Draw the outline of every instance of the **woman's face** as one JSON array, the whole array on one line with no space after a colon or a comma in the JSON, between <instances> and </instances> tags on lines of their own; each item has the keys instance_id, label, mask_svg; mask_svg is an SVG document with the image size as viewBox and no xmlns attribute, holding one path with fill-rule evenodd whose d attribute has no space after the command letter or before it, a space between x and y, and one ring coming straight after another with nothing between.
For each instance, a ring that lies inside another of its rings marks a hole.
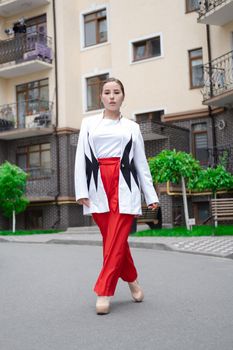
<instances>
[{"instance_id":1,"label":"woman's face","mask_svg":"<svg viewBox=\"0 0 233 350\"><path fill-rule=\"evenodd\" d=\"M106 109L112 111L119 111L122 103L124 99L124 97L123 93L119 84L115 82L109 82L104 84L103 89L101 96L101 100L105 108Z\"/></svg>"}]
</instances>

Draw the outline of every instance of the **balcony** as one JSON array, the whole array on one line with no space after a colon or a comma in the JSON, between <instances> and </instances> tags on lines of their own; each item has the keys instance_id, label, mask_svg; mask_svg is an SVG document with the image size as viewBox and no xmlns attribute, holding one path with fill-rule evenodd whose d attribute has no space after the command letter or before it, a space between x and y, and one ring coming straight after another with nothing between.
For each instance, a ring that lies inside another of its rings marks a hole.
<instances>
[{"instance_id":1,"label":"balcony","mask_svg":"<svg viewBox=\"0 0 233 350\"><path fill-rule=\"evenodd\" d=\"M200 3L198 22L203 24L216 25L222 26L232 21L233 21L233 0L201 0Z\"/></svg>"},{"instance_id":2,"label":"balcony","mask_svg":"<svg viewBox=\"0 0 233 350\"><path fill-rule=\"evenodd\" d=\"M0 16L4 17L8 17L16 15L21 13L25 13L26 11L30 11L33 9L46 5L50 3L50 0L0 0Z\"/></svg>"},{"instance_id":3,"label":"balcony","mask_svg":"<svg viewBox=\"0 0 233 350\"><path fill-rule=\"evenodd\" d=\"M2 105L0 107L0 140L13 140L28 137L41 136L53 133L54 128L52 124L53 116L53 103L43 100L30 100L28 101L23 101L18 103Z\"/></svg>"},{"instance_id":4,"label":"balcony","mask_svg":"<svg viewBox=\"0 0 233 350\"><path fill-rule=\"evenodd\" d=\"M0 41L0 78L10 79L11 78L29 74L52 68L53 52L52 54L51 42L52 42L51 38L37 32L27 34L18 34L15 36L6 40Z\"/></svg>"},{"instance_id":5,"label":"balcony","mask_svg":"<svg viewBox=\"0 0 233 350\"><path fill-rule=\"evenodd\" d=\"M203 95L203 104L221 107L228 106L232 106L233 102L233 50L228 53L223 55L203 66L204 72L204 86L201 91Z\"/></svg>"}]
</instances>

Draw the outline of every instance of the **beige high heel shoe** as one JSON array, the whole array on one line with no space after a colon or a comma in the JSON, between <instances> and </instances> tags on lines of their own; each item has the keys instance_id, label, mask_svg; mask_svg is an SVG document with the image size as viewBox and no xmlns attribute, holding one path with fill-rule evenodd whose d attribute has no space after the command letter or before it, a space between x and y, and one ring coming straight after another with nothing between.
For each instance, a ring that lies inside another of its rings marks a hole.
<instances>
[{"instance_id":1,"label":"beige high heel shoe","mask_svg":"<svg viewBox=\"0 0 233 350\"><path fill-rule=\"evenodd\" d=\"M110 312L110 297L108 296L99 296L97 297L96 306L96 312L98 315L102 315L107 314Z\"/></svg>"},{"instance_id":2,"label":"beige high heel shoe","mask_svg":"<svg viewBox=\"0 0 233 350\"><path fill-rule=\"evenodd\" d=\"M144 298L144 294L142 289L139 284L137 280L133 281L135 282L130 282L128 283L131 293L132 297L135 302L142 302Z\"/></svg>"}]
</instances>

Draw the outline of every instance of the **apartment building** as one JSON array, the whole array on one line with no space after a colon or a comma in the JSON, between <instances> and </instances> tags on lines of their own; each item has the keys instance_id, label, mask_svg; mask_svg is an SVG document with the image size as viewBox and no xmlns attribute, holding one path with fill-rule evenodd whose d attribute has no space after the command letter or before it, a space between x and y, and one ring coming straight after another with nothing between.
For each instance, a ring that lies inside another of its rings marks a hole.
<instances>
[{"instance_id":1,"label":"apartment building","mask_svg":"<svg viewBox=\"0 0 233 350\"><path fill-rule=\"evenodd\" d=\"M207 2L180 0L169 1L115 0L102 1L82 0L32 0L0 0L0 163L6 160L19 165L28 172L27 194L31 202L25 213L18 215L17 228L37 228L79 226L92 224L91 217L83 217L81 208L75 203L73 174L75 151L82 119L102 111L99 95L101 86L108 76L119 77L125 85L126 97L122 110L123 115L140 123L143 134L147 156L153 156L165 148L174 148L192 152L205 166L217 161L225 142L228 144L230 157L232 111L231 107L233 91L232 80L232 53L225 59L219 58L232 50L233 19L229 15L233 1L216 1L216 6L207 9ZM159 186L164 225L169 226L179 222L178 218L182 218L182 208L181 197L168 195L165 186ZM208 213L208 198L190 199L190 210L194 209L193 215L200 221ZM205 21L213 15L215 19L223 13L225 7L229 22L205 25ZM8 221L0 215L0 225L7 229ZM212 69L217 64L214 60L219 63L219 69ZM226 71L225 62L229 73L216 73Z\"/></svg>"},{"instance_id":2,"label":"apartment building","mask_svg":"<svg viewBox=\"0 0 233 350\"><path fill-rule=\"evenodd\" d=\"M205 31L206 45L203 47L197 47L189 50L189 57L190 89L200 89L201 93L202 108L200 111L196 110L189 110L184 113L169 113L163 116L163 121L174 123L176 125L184 127L190 130L190 150L203 166L214 166L221 162L226 166L229 171L233 172L233 138L232 134L233 126L233 23L233 1L223 0L218 0L210 1L202 0L200 1L186 1L186 6L187 16L194 17L198 26L202 26ZM190 200L190 210L195 218L197 223L201 223L210 217L210 196L193 196ZM204 109L205 105L208 109Z\"/></svg>"}]
</instances>

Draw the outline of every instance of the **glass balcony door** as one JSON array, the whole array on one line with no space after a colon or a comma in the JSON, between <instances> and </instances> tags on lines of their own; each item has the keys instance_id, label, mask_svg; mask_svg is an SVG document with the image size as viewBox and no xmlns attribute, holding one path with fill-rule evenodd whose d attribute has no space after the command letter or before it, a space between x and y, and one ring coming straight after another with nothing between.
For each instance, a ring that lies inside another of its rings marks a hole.
<instances>
[{"instance_id":1,"label":"glass balcony door","mask_svg":"<svg viewBox=\"0 0 233 350\"><path fill-rule=\"evenodd\" d=\"M49 111L49 98L48 79L42 79L44 80L34 81L16 86L17 104L17 111L18 127L21 128L28 127L32 124L34 119L39 112Z\"/></svg>"},{"instance_id":2,"label":"glass balcony door","mask_svg":"<svg viewBox=\"0 0 233 350\"><path fill-rule=\"evenodd\" d=\"M22 39L23 41L24 50L24 54L31 51L35 51L35 55L39 54L39 50L38 45L44 44L43 45L43 46L47 46L47 28L46 15L41 15L43 16L34 17L29 19L24 22L25 31ZM16 32L16 36L17 38L17 34Z\"/></svg>"},{"instance_id":3,"label":"glass balcony door","mask_svg":"<svg viewBox=\"0 0 233 350\"><path fill-rule=\"evenodd\" d=\"M22 92L17 95L17 127L20 128L24 128L25 126L25 117L27 112L26 111L26 105L25 101L26 97L26 93L24 92Z\"/></svg>"}]
</instances>

